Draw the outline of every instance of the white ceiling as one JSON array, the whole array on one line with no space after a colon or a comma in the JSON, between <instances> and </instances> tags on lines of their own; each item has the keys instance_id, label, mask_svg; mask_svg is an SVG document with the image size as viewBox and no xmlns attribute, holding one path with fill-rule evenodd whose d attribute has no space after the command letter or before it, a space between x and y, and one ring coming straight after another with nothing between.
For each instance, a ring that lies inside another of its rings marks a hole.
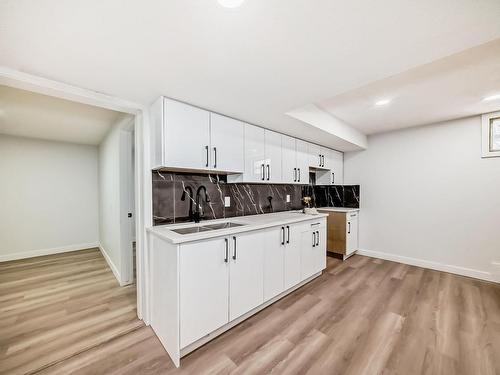
<instances>
[{"instance_id":1,"label":"white ceiling","mask_svg":"<svg viewBox=\"0 0 500 375\"><path fill-rule=\"evenodd\" d=\"M366 134L370 134L418 125L432 123L494 111L500 109L500 100L490 101L481 101L484 97L500 92L500 39L407 71L342 94L317 104L320 108L345 121ZM384 106L374 106L375 101L386 98L392 101Z\"/></svg>"},{"instance_id":2,"label":"white ceiling","mask_svg":"<svg viewBox=\"0 0 500 375\"><path fill-rule=\"evenodd\" d=\"M125 114L113 111L30 92L0 85L0 134L4 134L25 137L92 145L98 145L104 138L111 126L120 121Z\"/></svg>"},{"instance_id":3,"label":"white ceiling","mask_svg":"<svg viewBox=\"0 0 500 375\"><path fill-rule=\"evenodd\" d=\"M500 0L388 0L382 1L350 0L246 0L241 7L233 9L222 8L216 0L164 0L136 1L111 0L105 1L5 0L0 3L0 65L149 105L158 95L165 95L253 123L330 146L336 146L338 139L327 131L306 124L285 114L296 108L313 103L319 103L340 94L495 39L500 38Z\"/></svg>"}]
</instances>

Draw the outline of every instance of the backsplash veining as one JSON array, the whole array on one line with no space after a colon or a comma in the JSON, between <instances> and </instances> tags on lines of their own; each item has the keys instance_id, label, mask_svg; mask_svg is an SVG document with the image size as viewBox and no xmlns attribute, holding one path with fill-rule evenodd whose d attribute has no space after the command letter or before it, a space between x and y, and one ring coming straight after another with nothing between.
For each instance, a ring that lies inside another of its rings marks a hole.
<instances>
[{"instance_id":1,"label":"backsplash veining","mask_svg":"<svg viewBox=\"0 0 500 375\"><path fill-rule=\"evenodd\" d=\"M303 208L302 199L303 195L312 195L314 205L318 207L331 206L359 207L359 185L343 186L319 186L276 184L226 184L226 176L221 175L190 174L153 171L152 176L153 198L153 213L154 225L158 225L189 221L189 198L181 200L182 194L189 185L193 191L194 196L199 186L204 185L210 198L210 202L200 199L203 210L204 219L215 219L292 210L298 210ZM230 207L225 207L224 203L225 197L230 197ZM286 202L286 195L290 195L290 202Z\"/></svg>"}]
</instances>

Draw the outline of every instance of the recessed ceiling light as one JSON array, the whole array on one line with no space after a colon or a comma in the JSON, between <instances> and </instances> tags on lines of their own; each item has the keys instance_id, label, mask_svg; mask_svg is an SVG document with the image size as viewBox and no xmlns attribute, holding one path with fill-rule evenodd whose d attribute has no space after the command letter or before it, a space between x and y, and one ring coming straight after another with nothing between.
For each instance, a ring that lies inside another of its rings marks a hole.
<instances>
[{"instance_id":1,"label":"recessed ceiling light","mask_svg":"<svg viewBox=\"0 0 500 375\"><path fill-rule=\"evenodd\" d=\"M500 94L497 94L489 96L483 98L482 100L485 101L491 101L500 99Z\"/></svg>"},{"instance_id":2,"label":"recessed ceiling light","mask_svg":"<svg viewBox=\"0 0 500 375\"><path fill-rule=\"evenodd\" d=\"M391 99L382 99L375 102L376 107L377 106L383 106L389 104L391 101Z\"/></svg>"},{"instance_id":3,"label":"recessed ceiling light","mask_svg":"<svg viewBox=\"0 0 500 375\"><path fill-rule=\"evenodd\" d=\"M219 4L225 7L230 8L235 8L240 6L244 1L245 0L218 0Z\"/></svg>"}]
</instances>

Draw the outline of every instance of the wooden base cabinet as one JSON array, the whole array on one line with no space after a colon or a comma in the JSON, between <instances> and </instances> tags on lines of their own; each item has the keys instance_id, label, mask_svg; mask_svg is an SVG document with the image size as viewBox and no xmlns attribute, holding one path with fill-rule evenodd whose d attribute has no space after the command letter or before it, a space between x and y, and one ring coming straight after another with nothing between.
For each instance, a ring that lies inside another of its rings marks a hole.
<instances>
[{"instance_id":1,"label":"wooden base cabinet","mask_svg":"<svg viewBox=\"0 0 500 375\"><path fill-rule=\"evenodd\" d=\"M191 242L172 244L152 234L151 267L151 326L176 365L180 366L180 358L257 311L318 275L326 268L326 218L322 217L297 223Z\"/></svg>"},{"instance_id":2,"label":"wooden base cabinet","mask_svg":"<svg viewBox=\"0 0 500 375\"><path fill-rule=\"evenodd\" d=\"M328 214L327 223L327 251L339 255L345 260L359 249L359 232L358 228L359 212L354 210L346 212L334 212L318 209L319 212Z\"/></svg>"}]
</instances>

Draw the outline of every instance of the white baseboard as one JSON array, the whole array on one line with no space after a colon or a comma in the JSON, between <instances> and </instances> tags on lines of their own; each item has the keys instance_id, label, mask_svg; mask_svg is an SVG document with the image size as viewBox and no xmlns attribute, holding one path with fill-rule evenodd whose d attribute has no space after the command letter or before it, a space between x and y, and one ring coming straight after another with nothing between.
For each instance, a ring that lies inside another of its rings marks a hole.
<instances>
[{"instance_id":1,"label":"white baseboard","mask_svg":"<svg viewBox=\"0 0 500 375\"><path fill-rule=\"evenodd\" d=\"M360 255L382 259L419 267L440 271L446 272L492 282L500 283L500 278L489 272L452 265L445 264L431 261L382 252L377 251L365 250L359 249L356 254Z\"/></svg>"},{"instance_id":2,"label":"white baseboard","mask_svg":"<svg viewBox=\"0 0 500 375\"><path fill-rule=\"evenodd\" d=\"M77 244L59 247L53 248L34 250L3 255L0 255L0 262L31 258L34 257L57 254L68 252L100 247L98 241L96 243Z\"/></svg>"},{"instance_id":3,"label":"white baseboard","mask_svg":"<svg viewBox=\"0 0 500 375\"><path fill-rule=\"evenodd\" d=\"M98 246L103 256L108 264L114 275L121 287L125 284L122 281L121 275L118 269L109 256L105 250L102 245Z\"/></svg>"}]
</instances>

